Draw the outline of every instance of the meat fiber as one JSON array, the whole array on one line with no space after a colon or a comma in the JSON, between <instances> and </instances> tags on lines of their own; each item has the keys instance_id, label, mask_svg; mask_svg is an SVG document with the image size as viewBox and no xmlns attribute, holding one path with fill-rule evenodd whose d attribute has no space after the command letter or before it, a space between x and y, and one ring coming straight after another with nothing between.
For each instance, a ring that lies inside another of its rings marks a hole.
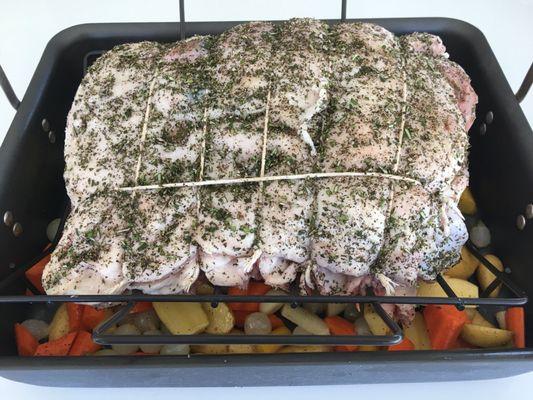
<instances>
[{"instance_id":1,"label":"meat fiber","mask_svg":"<svg viewBox=\"0 0 533 400\"><path fill-rule=\"evenodd\" d=\"M65 180L73 208L62 238L43 274L43 284L49 294L116 294L132 288L148 293L187 293L201 272L216 286L245 286L251 277L260 278L272 286L283 287L298 279L303 292L317 291L323 294L360 294L371 288L376 294L412 295L418 279L429 280L456 262L468 234L456 204L468 181L468 130L474 121L477 98L462 67L450 61L440 38L422 32L399 37L377 25L365 23L342 23L330 27L313 19L296 19L277 25L260 21L239 25L216 37L200 36L172 44L143 43L120 45L103 55L92 66L80 86L68 118L65 145ZM396 309L400 317L409 318L410 306Z\"/></svg>"}]
</instances>

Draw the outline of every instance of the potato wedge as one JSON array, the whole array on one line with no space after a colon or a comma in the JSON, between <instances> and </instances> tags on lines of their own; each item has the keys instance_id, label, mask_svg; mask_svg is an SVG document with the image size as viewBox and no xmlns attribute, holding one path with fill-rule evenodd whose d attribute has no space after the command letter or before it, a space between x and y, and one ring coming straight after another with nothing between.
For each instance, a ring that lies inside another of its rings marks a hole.
<instances>
[{"instance_id":1,"label":"potato wedge","mask_svg":"<svg viewBox=\"0 0 533 400\"><path fill-rule=\"evenodd\" d=\"M484 318L483 315L476 310L474 314L473 313L473 317L470 322L474 325L483 326L491 328L496 328L495 326Z\"/></svg>"},{"instance_id":2,"label":"potato wedge","mask_svg":"<svg viewBox=\"0 0 533 400\"><path fill-rule=\"evenodd\" d=\"M463 192L460 198L458 206L461 212L468 215L472 215L476 213L477 212L477 208L476 203L471 192L469 188L467 187Z\"/></svg>"},{"instance_id":3,"label":"potato wedge","mask_svg":"<svg viewBox=\"0 0 533 400\"><path fill-rule=\"evenodd\" d=\"M224 354L228 353L228 346L226 345L213 345L207 344L209 345L194 345L190 346L190 348L192 353L209 354Z\"/></svg>"},{"instance_id":4,"label":"potato wedge","mask_svg":"<svg viewBox=\"0 0 533 400\"><path fill-rule=\"evenodd\" d=\"M202 303L202 307L209 321L209 324L205 330L206 333L213 334L225 334L229 332L233 329L235 323L235 319L233 313L225 303L219 303L217 307L213 308L210 303Z\"/></svg>"},{"instance_id":5,"label":"potato wedge","mask_svg":"<svg viewBox=\"0 0 533 400\"><path fill-rule=\"evenodd\" d=\"M290 304L285 304L283 307L281 312L282 316L311 333L315 335L329 335L329 329L326 323L320 318L316 315L305 309L301 307L292 308Z\"/></svg>"},{"instance_id":6,"label":"potato wedge","mask_svg":"<svg viewBox=\"0 0 533 400\"><path fill-rule=\"evenodd\" d=\"M416 312L413 320L410 325L404 328L405 337L409 339L413 344L415 346L415 350L431 350L431 344L425 321L423 316L420 312Z\"/></svg>"},{"instance_id":7,"label":"potato wedge","mask_svg":"<svg viewBox=\"0 0 533 400\"><path fill-rule=\"evenodd\" d=\"M486 267L480 261L477 271L476 275L480 286L482 290L486 289L492 282L497 277ZM489 254L484 257L500 271L503 271L504 269L503 265L500 259L494 255ZM499 294L501 288L501 284L490 293L489 297L497 297Z\"/></svg>"},{"instance_id":8,"label":"potato wedge","mask_svg":"<svg viewBox=\"0 0 533 400\"><path fill-rule=\"evenodd\" d=\"M286 346L282 348L277 352L282 353L307 353L326 352L330 352L334 350L331 346L319 345L305 345L301 346L293 345L289 345L291 346Z\"/></svg>"},{"instance_id":9,"label":"potato wedge","mask_svg":"<svg viewBox=\"0 0 533 400\"><path fill-rule=\"evenodd\" d=\"M283 305L283 303L275 302L273 303L260 303L259 307L259 311L268 315L268 314L272 314L278 311ZM286 295L287 293L283 291L276 289L271 289L264 295L269 296L277 296Z\"/></svg>"},{"instance_id":10,"label":"potato wedge","mask_svg":"<svg viewBox=\"0 0 533 400\"><path fill-rule=\"evenodd\" d=\"M479 298L479 288L470 282L465 280L456 278L444 277L445 280L458 297L471 298ZM437 282L423 282L418 285L417 296L422 297L447 297L445 292Z\"/></svg>"},{"instance_id":11,"label":"potato wedge","mask_svg":"<svg viewBox=\"0 0 533 400\"><path fill-rule=\"evenodd\" d=\"M370 330L373 335L385 335L390 334L390 330L383 320L381 318L375 311L371 304L364 304L364 318L368 325Z\"/></svg>"},{"instance_id":12,"label":"potato wedge","mask_svg":"<svg viewBox=\"0 0 533 400\"><path fill-rule=\"evenodd\" d=\"M202 303L172 302L154 302L153 306L157 314L166 328L173 334L195 334L203 332L209 325L209 321L207 316L202 307Z\"/></svg>"},{"instance_id":13,"label":"potato wedge","mask_svg":"<svg viewBox=\"0 0 533 400\"><path fill-rule=\"evenodd\" d=\"M69 333L69 320L68 315L67 308L64 302L57 310L55 314L49 327L49 341L53 341L62 337Z\"/></svg>"},{"instance_id":14,"label":"potato wedge","mask_svg":"<svg viewBox=\"0 0 533 400\"><path fill-rule=\"evenodd\" d=\"M479 262L469 251L464 245L461 250L461 257L460 261L444 273L447 276L453 278L457 278L466 280L472 276L478 267Z\"/></svg>"},{"instance_id":15,"label":"potato wedge","mask_svg":"<svg viewBox=\"0 0 533 400\"><path fill-rule=\"evenodd\" d=\"M472 345L486 348L491 347L498 347L503 346L512 340L514 334L510 331L471 324L466 324L461 331L461 337L467 342Z\"/></svg>"},{"instance_id":16,"label":"potato wedge","mask_svg":"<svg viewBox=\"0 0 533 400\"><path fill-rule=\"evenodd\" d=\"M326 315L329 316L334 316L338 315L343 312L346 308L347 304L345 303L328 303L326 309Z\"/></svg>"},{"instance_id":17,"label":"potato wedge","mask_svg":"<svg viewBox=\"0 0 533 400\"><path fill-rule=\"evenodd\" d=\"M262 353L274 353L281 349L284 346L281 344L259 344L255 346L257 352ZM291 332L287 327L283 326L273 330L270 335L291 335Z\"/></svg>"}]
</instances>

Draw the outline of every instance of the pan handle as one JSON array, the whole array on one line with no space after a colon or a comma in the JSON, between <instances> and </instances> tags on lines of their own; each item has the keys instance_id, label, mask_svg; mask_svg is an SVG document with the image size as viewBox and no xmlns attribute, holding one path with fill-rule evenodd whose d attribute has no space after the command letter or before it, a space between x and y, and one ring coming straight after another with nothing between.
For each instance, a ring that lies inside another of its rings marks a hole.
<instances>
[{"instance_id":1,"label":"pan handle","mask_svg":"<svg viewBox=\"0 0 533 400\"><path fill-rule=\"evenodd\" d=\"M523 100L527 94L533 83L533 63L532 63L520 87L516 93L515 97L519 103L523 101Z\"/></svg>"},{"instance_id":2,"label":"pan handle","mask_svg":"<svg viewBox=\"0 0 533 400\"><path fill-rule=\"evenodd\" d=\"M4 72L4 71L0 64L0 86L3 90L7 98L14 109L17 110L20 104L20 101L16 95L7 77Z\"/></svg>"}]
</instances>

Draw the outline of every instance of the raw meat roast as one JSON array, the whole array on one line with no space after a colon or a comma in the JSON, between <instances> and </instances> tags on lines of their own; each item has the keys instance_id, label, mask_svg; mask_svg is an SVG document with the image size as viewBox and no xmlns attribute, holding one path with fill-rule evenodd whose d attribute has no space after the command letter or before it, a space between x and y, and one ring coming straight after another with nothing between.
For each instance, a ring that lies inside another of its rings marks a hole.
<instances>
[{"instance_id":1,"label":"raw meat roast","mask_svg":"<svg viewBox=\"0 0 533 400\"><path fill-rule=\"evenodd\" d=\"M423 32L397 37L380 26L366 23L342 23L330 27L314 19L294 19L276 26L261 21L239 25L217 37L199 36L171 44L146 42L121 45L99 57L82 81L69 114L65 142L65 182L73 207L60 242L42 278L47 294L117 294L133 288L156 294L189 292L202 271L215 286L246 285L250 278L261 278L274 287L284 287L297 279L303 292L317 291L323 294L358 294L370 287L378 294L412 294L418 279L429 280L456 262L468 235L456 202L467 183L468 129L473 122L477 97L463 68L450 61L440 38Z\"/></svg>"}]
</instances>

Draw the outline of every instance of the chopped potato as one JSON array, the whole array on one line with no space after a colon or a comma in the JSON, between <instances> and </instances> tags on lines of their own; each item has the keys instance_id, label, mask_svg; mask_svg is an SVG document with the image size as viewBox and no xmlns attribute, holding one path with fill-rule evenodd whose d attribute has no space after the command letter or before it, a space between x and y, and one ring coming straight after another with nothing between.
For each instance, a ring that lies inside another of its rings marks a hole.
<instances>
[{"instance_id":1,"label":"chopped potato","mask_svg":"<svg viewBox=\"0 0 533 400\"><path fill-rule=\"evenodd\" d=\"M286 318L298 326L306 330L312 334L317 335L329 335L329 329L327 325L321 318L307 310L301 307L292 308L290 304L285 304L282 309L282 316Z\"/></svg>"},{"instance_id":2,"label":"chopped potato","mask_svg":"<svg viewBox=\"0 0 533 400\"><path fill-rule=\"evenodd\" d=\"M478 267L478 262L477 258L470 253L466 246L463 246L461 250L461 257L460 261L451 268L445 272L445 275L452 278L457 278L466 280L472 276Z\"/></svg>"},{"instance_id":3,"label":"chopped potato","mask_svg":"<svg viewBox=\"0 0 533 400\"><path fill-rule=\"evenodd\" d=\"M268 314L272 314L278 311L283 305L283 303L275 302L273 303L260 303L259 307L259 311L268 315ZM271 289L264 295L269 296L277 296L286 295L287 293L283 291L276 289Z\"/></svg>"},{"instance_id":4,"label":"chopped potato","mask_svg":"<svg viewBox=\"0 0 533 400\"><path fill-rule=\"evenodd\" d=\"M256 347L257 352L262 353L274 353L281 349L284 346L281 344L257 344ZM289 335L292 333L291 332L287 327L283 326L273 330L270 335Z\"/></svg>"},{"instance_id":5,"label":"chopped potato","mask_svg":"<svg viewBox=\"0 0 533 400\"><path fill-rule=\"evenodd\" d=\"M460 200L458 206L461 212L468 215L472 215L476 213L477 212L477 208L476 203L471 192L469 188L467 187L463 192L460 198Z\"/></svg>"},{"instance_id":6,"label":"chopped potato","mask_svg":"<svg viewBox=\"0 0 533 400\"><path fill-rule=\"evenodd\" d=\"M53 341L62 337L69 333L69 319L67 310L67 306L64 302L57 310L55 314L49 327L49 341Z\"/></svg>"},{"instance_id":7,"label":"chopped potato","mask_svg":"<svg viewBox=\"0 0 533 400\"><path fill-rule=\"evenodd\" d=\"M423 316L420 312L416 312L413 320L410 325L404 328L405 337L411 341L415 347L415 350L431 350L431 344L425 321Z\"/></svg>"},{"instance_id":8,"label":"chopped potato","mask_svg":"<svg viewBox=\"0 0 533 400\"><path fill-rule=\"evenodd\" d=\"M496 277L486 266L480 262L476 274L480 287L484 290L489 286ZM505 269L500 259L494 255L489 254L484 257L501 272ZM499 293L501 288L501 284L490 293L489 297L497 297Z\"/></svg>"},{"instance_id":9,"label":"chopped potato","mask_svg":"<svg viewBox=\"0 0 533 400\"><path fill-rule=\"evenodd\" d=\"M458 297L469 298L479 298L479 290L477 286L466 280L456 278L444 277L445 280ZM437 282L423 282L418 285L417 296L422 297L447 297L445 292Z\"/></svg>"},{"instance_id":10,"label":"chopped potato","mask_svg":"<svg viewBox=\"0 0 533 400\"><path fill-rule=\"evenodd\" d=\"M195 291L197 295L210 295L214 294L214 287L210 284L206 282L198 282L195 288Z\"/></svg>"},{"instance_id":11,"label":"chopped potato","mask_svg":"<svg viewBox=\"0 0 533 400\"><path fill-rule=\"evenodd\" d=\"M345 303L328 303L327 306L326 311L326 315L329 316L335 316L343 312L346 308L347 304Z\"/></svg>"},{"instance_id":12,"label":"chopped potato","mask_svg":"<svg viewBox=\"0 0 533 400\"><path fill-rule=\"evenodd\" d=\"M301 345L303 346L293 345L295 346L289 345L291 346L286 346L280 349L278 353L302 353L325 352L329 352L333 351L331 346L319 345Z\"/></svg>"},{"instance_id":13,"label":"chopped potato","mask_svg":"<svg viewBox=\"0 0 533 400\"><path fill-rule=\"evenodd\" d=\"M480 312L476 310L474 314L472 320L471 318L471 323L474 325L483 326L491 328L495 328L495 326L485 319Z\"/></svg>"},{"instance_id":14,"label":"chopped potato","mask_svg":"<svg viewBox=\"0 0 533 400\"><path fill-rule=\"evenodd\" d=\"M204 332L211 334L225 334L229 332L233 329L235 323L235 319L233 313L225 303L218 303L217 307L213 308L210 303L203 303L202 307L209 321L209 324Z\"/></svg>"},{"instance_id":15,"label":"chopped potato","mask_svg":"<svg viewBox=\"0 0 533 400\"><path fill-rule=\"evenodd\" d=\"M228 345L228 351L229 353L240 354L246 354L255 353L256 351L255 346L250 344L230 344L232 345Z\"/></svg>"},{"instance_id":16,"label":"chopped potato","mask_svg":"<svg viewBox=\"0 0 533 400\"><path fill-rule=\"evenodd\" d=\"M209 321L207 316L202 307L201 303L185 302L154 302L153 306L158 316L167 329L174 335L181 334L195 334L203 332L209 325Z\"/></svg>"},{"instance_id":17,"label":"chopped potato","mask_svg":"<svg viewBox=\"0 0 533 400\"><path fill-rule=\"evenodd\" d=\"M513 333L510 331L471 324L466 324L463 328L461 334L462 339L472 345L486 348L491 347L502 347L513 339Z\"/></svg>"},{"instance_id":18,"label":"chopped potato","mask_svg":"<svg viewBox=\"0 0 533 400\"><path fill-rule=\"evenodd\" d=\"M390 334L390 330L386 324L381 318L375 311L371 304L364 304L364 318L368 325L373 335L386 335Z\"/></svg>"}]
</instances>

